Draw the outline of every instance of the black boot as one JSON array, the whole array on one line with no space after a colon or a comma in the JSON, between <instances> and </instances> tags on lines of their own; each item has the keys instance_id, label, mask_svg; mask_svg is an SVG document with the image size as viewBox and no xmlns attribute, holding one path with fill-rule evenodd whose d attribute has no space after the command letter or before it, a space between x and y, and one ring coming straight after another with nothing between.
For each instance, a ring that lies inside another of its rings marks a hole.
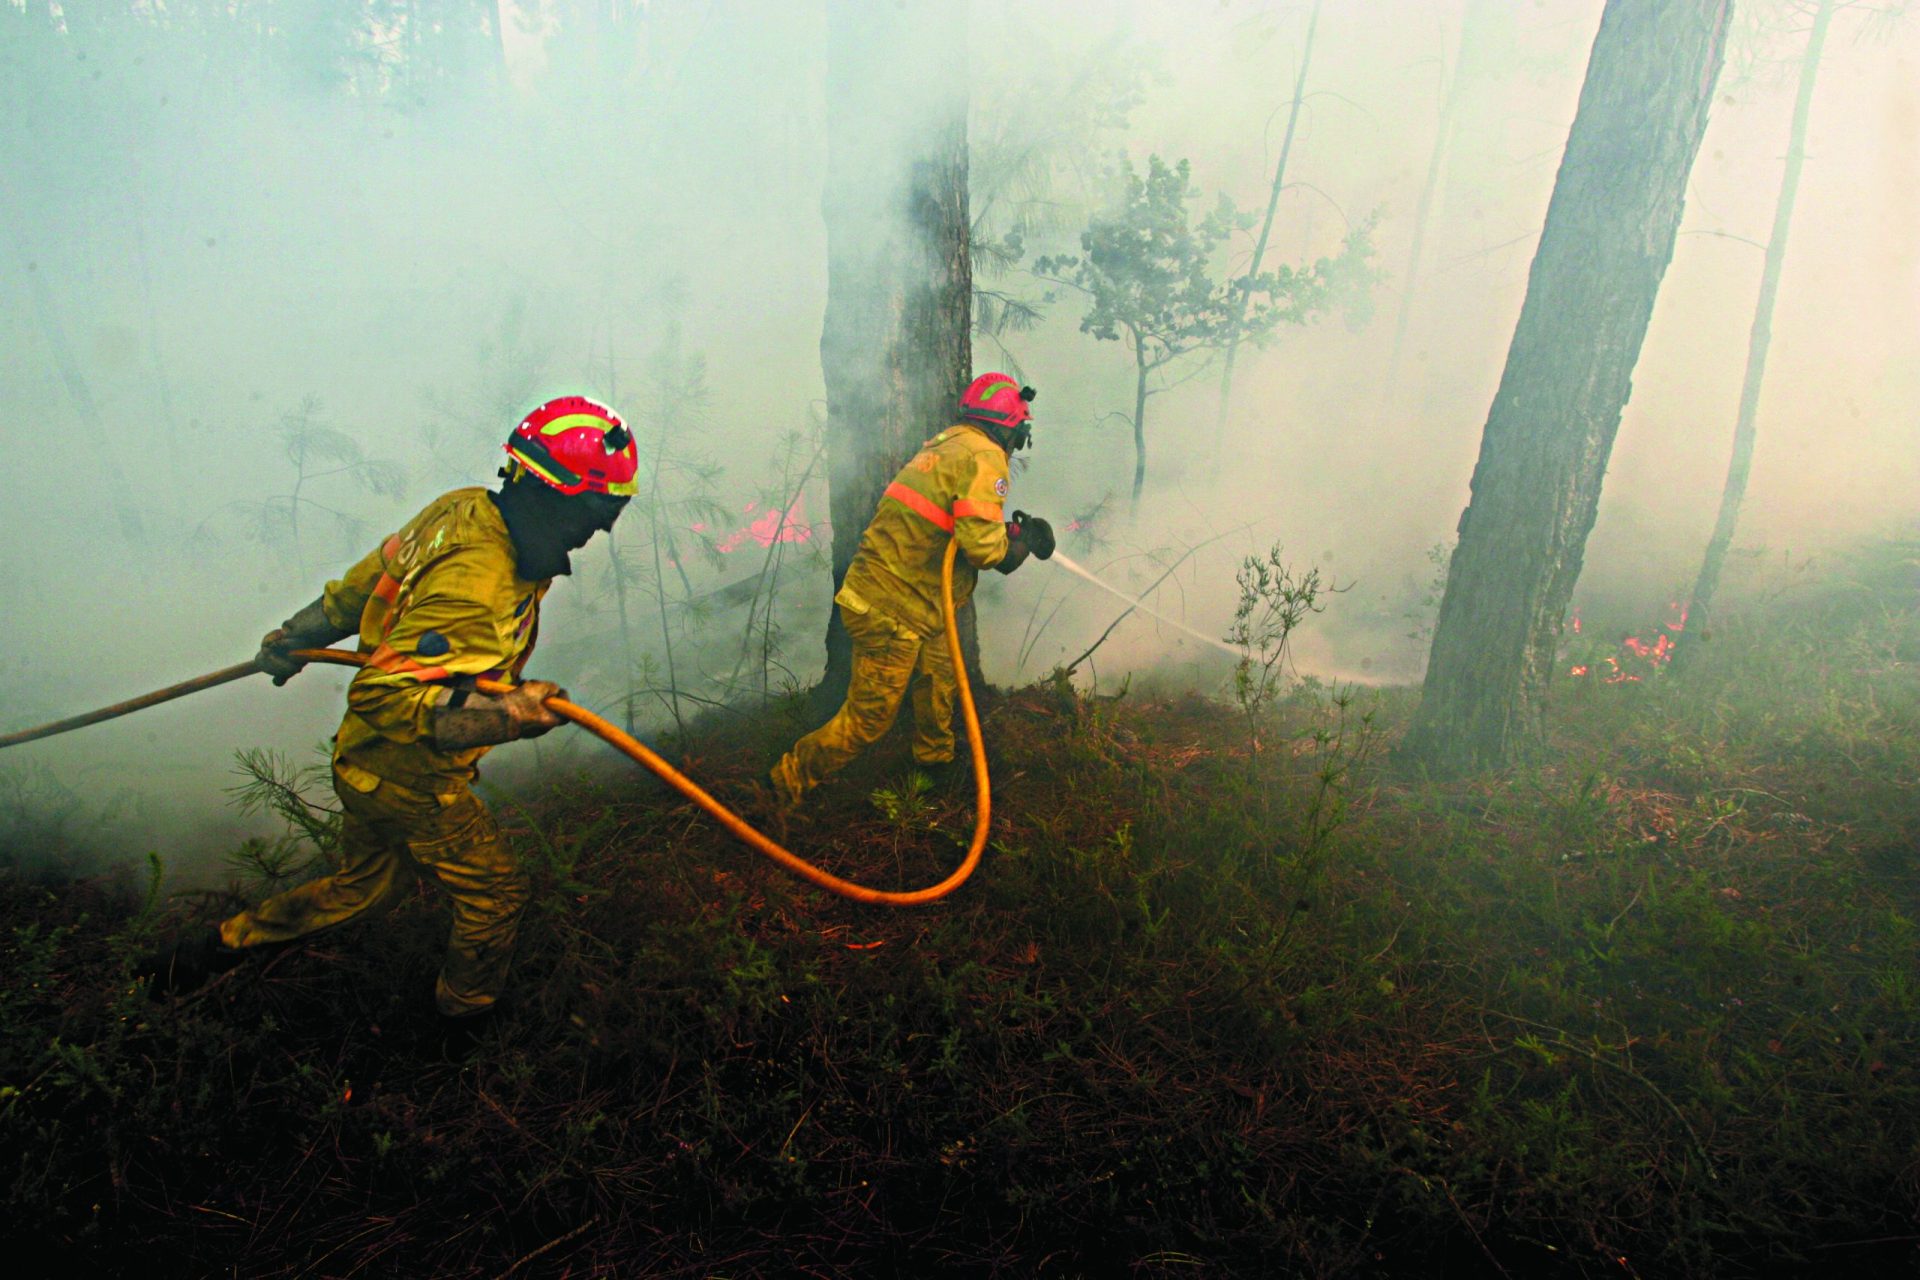
<instances>
[{"instance_id":1,"label":"black boot","mask_svg":"<svg viewBox=\"0 0 1920 1280\"><path fill-rule=\"evenodd\" d=\"M158 1001L169 995L184 995L202 986L211 978L234 968L246 958L246 951L225 946L216 927L208 927L175 941L136 962L135 977L149 980L148 998Z\"/></svg>"},{"instance_id":2,"label":"black boot","mask_svg":"<svg viewBox=\"0 0 1920 1280\"><path fill-rule=\"evenodd\" d=\"M970 785L973 778L971 756L936 762L914 761L913 768L927 778L931 784L931 790L937 794L961 791Z\"/></svg>"},{"instance_id":3,"label":"black boot","mask_svg":"<svg viewBox=\"0 0 1920 1280\"><path fill-rule=\"evenodd\" d=\"M497 1004L472 1015L453 1016L436 1012L434 1047L440 1060L455 1065L464 1063L472 1057L488 1029L495 1024Z\"/></svg>"}]
</instances>

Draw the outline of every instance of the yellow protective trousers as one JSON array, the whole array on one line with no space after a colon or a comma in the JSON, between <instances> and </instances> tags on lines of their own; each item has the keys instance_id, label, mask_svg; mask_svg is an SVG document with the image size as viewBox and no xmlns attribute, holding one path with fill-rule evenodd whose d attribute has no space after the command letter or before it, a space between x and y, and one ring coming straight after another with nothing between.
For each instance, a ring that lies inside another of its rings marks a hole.
<instances>
[{"instance_id":1,"label":"yellow protective trousers","mask_svg":"<svg viewBox=\"0 0 1920 1280\"><path fill-rule=\"evenodd\" d=\"M924 765L953 760L956 746L951 722L958 685L944 636L926 638L876 609L857 612L842 602L839 610L853 647L851 677L846 701L826 724L801 738L772 770L772 782L788 801L798 803L809 789L834 774L887 732L911 683L914 727L913 758Z\"/></svg>"},{"instance_id":2,"label":"yellow protective trousers","mask_svg":"<svg viewBox=\"0 0 1920 1280\"><path fill-rule=\"evenodd\" d=\"M446 956L435 988L439 1012L455 1017L481 1013L493 1005L503 989L521 917L529 897L529 878L506 848L492 815L468 788L440 796L409 790L383 780L373 790L362 790L336 772L333 786L343 805L340 870L280 894L221 923L221 942L236 949L294 941L391 907L423 872L439 883L452 900L454 917Z\"/></svg>"}]
</instances>

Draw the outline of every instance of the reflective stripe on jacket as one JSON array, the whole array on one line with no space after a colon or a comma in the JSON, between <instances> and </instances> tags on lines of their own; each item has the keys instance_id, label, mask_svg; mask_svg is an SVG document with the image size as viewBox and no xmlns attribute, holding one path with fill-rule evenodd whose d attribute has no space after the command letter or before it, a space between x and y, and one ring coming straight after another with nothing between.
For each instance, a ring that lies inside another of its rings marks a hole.
<instances>
[{"instance_id":1,"label":"reflective stripe on jacket","mask_svg":"<svg viewBox=\"0 0 1920 1280\"><path fill-rule=\"evenodd\" d=\"M437 796L457 792L472 780L485 747L443 753L432 744L431 715L438 691L452 678L464 676L517 680L536 643L539 604L551 581L529 581L516 574L514 551L502 516L486 489L468 488L444 494L325 589L322 605L335 625L359 628L359 651L369 657L348 688L348 710L336 736L334 757L339 774L361 790L372 790L382 778Z\"/></svg>"},{"instance_id":2,"label":"reflective stripe on jacket","mask_svg":"<svg viewBox=\"0 0 1920 1280\"><path fill-rule=\"evenodd\" d=\"M980 570L998 564L1008 549L1003 512L1009 484L1008 455L979 428L963 423L948 428L925 443L885 490L874 515L863 534L836 601L859 614L876 608L924 636L936 636L943 626L939 569L950 537L960 542L954 575L954 602L956 610L970 599Z\"/></svg>"}]
</instances>

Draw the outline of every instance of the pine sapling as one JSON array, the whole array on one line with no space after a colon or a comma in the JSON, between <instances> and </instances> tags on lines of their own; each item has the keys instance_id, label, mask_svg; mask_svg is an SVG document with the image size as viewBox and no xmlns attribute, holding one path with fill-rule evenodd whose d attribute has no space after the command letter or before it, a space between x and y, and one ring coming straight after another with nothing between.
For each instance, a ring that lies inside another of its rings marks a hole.
<instances>
[{"instance_id":1,"label":"pine sapling","mask_svg":"<svg viewBox=\"0 0 1920 1280\"><path fill-rule=\"evenodd\" d=\"M1234 619L1224 639L1242 652L1234 671L1233 692L1246 720L1250 751L1250 772L1256 769L1260 750L1259 723L1262 712L1277 698L1284 686L1292 632L1309 615L1325 611L1323 596L1337 589L1323 581L1316 566L1297 574L1282 560L1282 546L1275 542L1264 555L1248 555L1235 575L1240 593Z\"/></svg>"}]
</instances>

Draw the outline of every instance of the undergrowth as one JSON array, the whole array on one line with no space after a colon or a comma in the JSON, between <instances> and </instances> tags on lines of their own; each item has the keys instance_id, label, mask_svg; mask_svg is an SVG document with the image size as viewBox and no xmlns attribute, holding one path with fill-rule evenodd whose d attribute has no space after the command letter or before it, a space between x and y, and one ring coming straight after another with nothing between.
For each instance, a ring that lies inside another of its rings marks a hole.
<instances>
[{"instance_id":1,"label":"undergrowth","mask_svg":"<svg viewBox=\"0 0 1920 1280\"><path fill-rule=\"evenodd\" d=\"M1698 1275L1913 1270L1920 1203L1920 982L1914 965L1920 636L1911 548L1886 547L1723 611L1685 673L1561 688L1542 764L1444 787L1392 774L1387 759L1414 693L1300 686L1265 711L1255 760L1234 709L1196 697L1090 699L1057 682L994 697L987 711L995 809L989 853L973 881L939 905L905 912L855 906L787 877L630 773L566 779L496 810L539 881L503 1019L465 1064L435 1055L427 995L446 934L445 907L424 894L383 921L244 967L177 1004L151 1005L126 974L164 916L214 919L292 865L258 858L229 893L169 902L125 880L0 884L0 1144L10 1242L82 1275L1188 1275L1493 1274ZM939 879L965 850L971 792L914 776L898 735L835 782L791 837L841 875L901 887ZM723 789L754 778L800 727L797 700L758 720L690 726L686 768ZM289 821L313 812L279 791Z\"/></svg>"}]
</instances>

